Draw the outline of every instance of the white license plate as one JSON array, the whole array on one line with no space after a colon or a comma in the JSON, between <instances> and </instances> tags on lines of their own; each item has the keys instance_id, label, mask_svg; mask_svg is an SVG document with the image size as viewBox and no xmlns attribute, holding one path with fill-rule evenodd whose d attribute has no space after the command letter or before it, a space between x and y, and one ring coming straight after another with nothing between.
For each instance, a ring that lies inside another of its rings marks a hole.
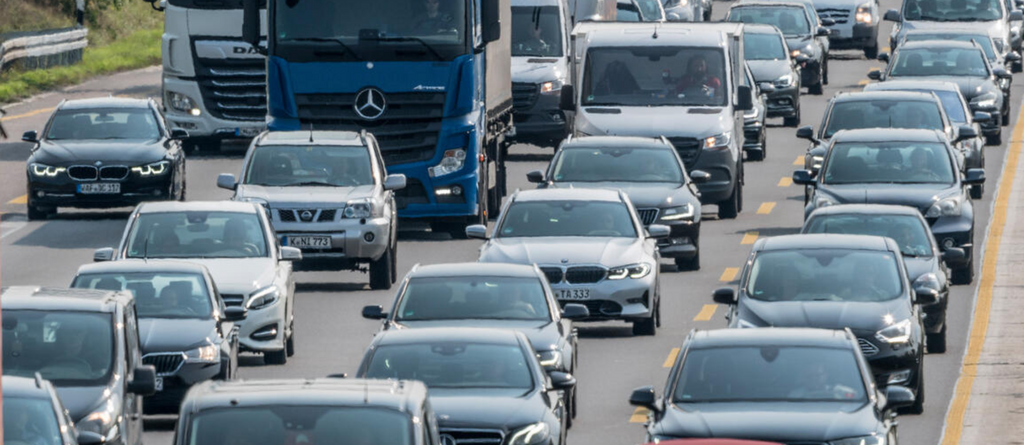
<instances>
[{"instance_id":1,"label":"white license plate","mask_svg":"<svg viewBox=\"0 0 1024 445\"><path fill-rule=\"evenodd\" d=\"M236 128L236 132L238 136L249 137L253 137L257 135L263 131L263 129L258 127L249 127L245 128Z\"/></svg>"},{"instance_id":2,"label":"white license plate","mask_svg":"<svg viewBox=\"0 0 1024 445\"><path fill-rule=\"evenodd\" d=\"M558 295L558 299L567 300L585 300L590 298L589 294L591 289L581 288L583 289L560 289L556 290Z\"/></svg>"},{"instance_id":3,"label":"white license plate","mask_svg":"<svg viewBox=\"0 0 1024 445\"><path fill-rule=\"evenodd\" d=\"M87 183L78 185L78 192L82 194L121 194L120 183Z\"/></svg>"},{"instance_id":4,"label":"white license plate","mask_svg":"<svg viewBox=\"0 0 1024 445\"><path fill-rule=\"evenodd\" d=\"M331 237L327 236L289 236L286 240L286 245L298 248L331 248Z\"/></svg>"},{"instance_id":5,"label":"white license plate","mask_svg":"<svg viewBox=\"0 0 1024 445\"><path fill-rule=\"evenodd\" d=\"M158 391L162 391L163 389L163 377L156 377L155 382L155 390Z\"/></svg>"}]
</instances>

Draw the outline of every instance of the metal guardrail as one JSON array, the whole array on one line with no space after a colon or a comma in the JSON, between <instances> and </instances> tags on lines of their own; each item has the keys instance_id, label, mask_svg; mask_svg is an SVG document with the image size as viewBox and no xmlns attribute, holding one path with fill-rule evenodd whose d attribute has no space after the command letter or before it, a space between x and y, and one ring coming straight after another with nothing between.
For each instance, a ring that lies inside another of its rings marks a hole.
<instances>
[{"instance_id":1,"label":"metal guardrail","mask_svg":"<svg viewBox=\"0 0 1024 445\"><path fill-rule=\"evenodd\" d=\"M26 69L37 69L60 65L67 65L81 61L82 51L87 45L88 28L78 27L31 32L13 33L0 35L0 72L12 65L17 64Z\"/></svg>"}]
</instances>

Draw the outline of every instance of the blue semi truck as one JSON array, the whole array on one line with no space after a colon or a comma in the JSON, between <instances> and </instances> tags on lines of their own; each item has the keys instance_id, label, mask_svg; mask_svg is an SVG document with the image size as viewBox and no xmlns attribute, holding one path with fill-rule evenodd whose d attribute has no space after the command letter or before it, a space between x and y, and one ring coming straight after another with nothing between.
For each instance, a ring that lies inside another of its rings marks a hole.
<instances>
[{"instance_id":1,"label":"blue semi truck","mask_svg":"<svg viewBox=\"0 0 1024 445\"><path fill-rule=\"evenodd\" d=\"M266 29L268 124L269 131L306 130L366 130L376 135L388 172L407 175L407 187L395 193L400 217L429 220L432 229L463 237L466 224L486 223L487 216L496 216L505 192L505 135L512 129L511 48L511 8L508 0L266 0L266 23L260 23L261 0L244 0L243 40L259 49L261 30Z\"/></svg>"}]
</instances>

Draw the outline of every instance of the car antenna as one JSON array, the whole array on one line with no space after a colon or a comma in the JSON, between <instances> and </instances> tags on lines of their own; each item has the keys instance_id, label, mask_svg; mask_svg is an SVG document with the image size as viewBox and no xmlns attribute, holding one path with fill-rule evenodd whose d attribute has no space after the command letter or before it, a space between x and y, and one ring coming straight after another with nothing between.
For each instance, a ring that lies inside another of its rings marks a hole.
<instances>
[{"instance_id":1,"label":"car antenna","mask_svg":"<svg viewBox=\"0 0 1024 445\"><path fill-rule=\"evenodd\" d=\"M656 39L660 36L658 35L659 23L657 22L655 22L655 26L653 36L652 34L652 39Z\"/></svg>"},{"instance_id":2,"label":"car antenna","mask_svg":"<svg viewBox=\"0 0 1024 445\"><path fill-rule=\"evenodd\" d=\"M364 403L367 404L369 403L369 398L368 383L364 382Z\"/></svg>"},{"instance_id":3,"label":"car antenna","mask_svg":"<svg viewBox=\"0 0 1024 445\"><path fill-rule=\"evenodd\" d=\"M313 125L311 122L310 126L309 143L314 143L313 132Z\"/></svg>"}]
</instances>

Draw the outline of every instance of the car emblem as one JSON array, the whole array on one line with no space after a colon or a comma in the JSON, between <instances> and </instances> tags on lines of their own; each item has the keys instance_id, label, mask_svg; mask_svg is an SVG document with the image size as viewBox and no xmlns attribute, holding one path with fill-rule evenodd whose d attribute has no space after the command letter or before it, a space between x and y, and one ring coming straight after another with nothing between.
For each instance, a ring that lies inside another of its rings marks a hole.
<instances>
[{"instance_id":1,"label":"car emblem","mask_svg":"<svg viewBox=\"0 0 1024 445\"><path fill-rule=\"evenodd\" d=\"M566 258L564 258L560 261L564 264L566 264L570 261Z\"/></svg>"},{"instance_id":2,"label":"car emblem","mask_svg":"<svg viewBox=\"0 0 1024 445\"><path fill-rule=\"evenodd\" d=\"M102 165L102 162L100 161L96 161L94 165L98 167Z\"/></svg>"},{"instance_id":3,"label":"car emblem","mask_svg":"<svg viewBox=\"0 0 1024 445\"><path fill-rule=\"evenodd\" d=\"M357 93L353 107L357 115L367 120L374 120L383 115L386 109L386 102L383 93L379 90L375 88L366 88Z\"/></svg>"},{"instance_id":4,"label":"car emblem","mask_svg":"<svg viewBox=\"0 0 1024 445\"><path fill-rule=\"evenodd\" d=\"M457 445L457 442L453 436L448 434L441 434L440 437L440 441L441 445Z\"/></svg>"},{"instance_id":5,"label":"car emblem","mask_svg":"<svg viewBox=\"0 0 1024 445\"><path fill-rule=\"evenodd\" d=\"M313 213L309 210L305 210L301 212L300 216L304 221L308 221L312 220L313 216Z\"/></svg>"}]
</instances>

